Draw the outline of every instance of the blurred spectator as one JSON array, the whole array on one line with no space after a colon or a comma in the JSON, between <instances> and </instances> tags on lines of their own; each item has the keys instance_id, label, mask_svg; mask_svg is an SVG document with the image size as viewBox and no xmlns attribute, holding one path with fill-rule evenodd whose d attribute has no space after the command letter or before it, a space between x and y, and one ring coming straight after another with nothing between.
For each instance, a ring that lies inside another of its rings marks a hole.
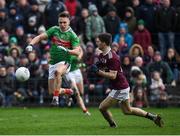
<instances>
[{"instance_id":1,"label":"blurred spectator","mask_svg":"<svg viewBox=\"0 0 180 136\"><path fill-rule=\"evenodd\" d=\"M16 27L16 31L15 35L18 41L18 45L22 48L24 48L26 45L26 37L25 33L24 28L23 26L18 26Z\"/></svg>"},{"instance_id":2,"label":"blurred spectator","mask_svg":"<svg viewBox=\"0 0 180 136\"><path fill-rule=\"evenodd\" d=\"M125 56L123 57L122 58L122 67L124 74L129 82L130 82L130 78L131 76L129 71L131 70L132 65L131 60L129 56Z\"/></svg>"},{"instance_id":3,"label":"blurred spectator","mask_svg":"<svg viewBox=\"0 0 180 136\"><path fill-rule=\"evenodd\" d=\"M179 76L179 72L178 68L179 70L179 65L180 65L176 58L176 54L175 49L171 48L170 47L167 51L167 53L164 60L168 63L173 73L173 77L175 81L177 81Z\"/></svg>"},{"instance_id":4,"label":"blurred spectator","mask_svg":"<svg viewBox=\"0 0 180 136\"><path fill-rule=\"evenodd\" d=\"M145 24L143 20L138 20L137 25L137 29L134 33L134 43L139 44L142 48L144 52L145 55L149 54L148 53L148 47L152 45L151 36L150 32L145 28Z\"/></svg>"},{"instance_id":5,"label":"blurred spectator","mask_svg":"<svg viewBox=\"0 0 180 136\"><path fill-rule=\"evenodd\" d=\"M128 27L126 23L122 22L121 24L120 22L119 29L119 33L115 35L114 40L113 38L113 43L116 44L118 44L120 48L121 55L123 56L128 54L129 50L131 47L133 43L133 39L132 35L128 32Z\"/></svg>"},{"instance_id":6,"label":"blurred spectator","mask_svg":"<svg viewBox=\"0 0 180 136\"><path fill-rule=\"evenodd\" d=\"M131 79L130 77L131 93L131 101L134 106L139 107L145 107L149 106L147 98L147 82L146 77L143 73L140 68L136 66L132 66L131 70L130 71Z\"/></svg>"},{"instance_id":7,"label":"blurred spectator","mask_svg":"<svg viewBox=\"0 0 180 136\"><path fill-rule=\"evenodd\" d=\"M2 55L7 55L8 54L9 44L9 34L5 31L2 29L0 36L0 53L4 54Z\"/></svg>"},{"instance_id":8,"label":"blurred spectator","mask_svg":"<svg viewBox=\"0 0 180 136\"><path fill-rule=\"evenodd\" d=\"M150 78L153 72L156 71L160 72L160 74L164 83L167 84L171 84L173 80L173 74L168 64L166 63L168 62L163 61L161 55L159 51L156 51L154 55L154 62L150 63L147 67L148 77Z\"/></svg>"},{"instance_id":9,"label":"blurred spectator","mask_svg":"<svg viewBox=\"0 0 180 136\"><path fill-rule=\"evenodd\" d=\"M155 15L155 25L157 29L158 33L158 38L160 49L160 51L163 58L167 52L167 49L170 48L174 48L174 32L173 32L175 27L176 21L176 15L175 10L174 8L170 6L170 0L162 0L162 4L161 7L156 10Z\"/></svg>"},{"instance_id":10,"label":"blurred spectator","mask_svg":"<svg viewBox=\"0 0 180 136\"><path fill-rule=\"evenodd\" d=\"M15 4L11 4L9 8L9 19L13 20L12 21L12 27L13 25L11 33L14 34L15 34L15 30L16 26L23 25L25 24L25 19L22 15L22 14L19 13Z\"/></svg>"},{"instance_id":11,"label":"blurred spectator","mask_svg":"<svg viewBox=\"0 0 180 136\"><path fill-rule=\"evenodd\" d=\"M83 44L84 42L86 44L87 43L86 30L86 25L89 14L89 13L88 9L84 8L85 9L82 9L80 17L76 16L76 18L77 18L75 22L72 20L71 21L72 26L71 24L71 26L74 31L75 31L78 36L82 37Z\"/></svg>"},{"instance_id":12,"label":"blurred spectator","mask_svg":"<svg viewBox=\"0 0 180 136\"><path fill-rule=\"evenodd\" d=\"M18 67L22 67L20 66L24 67L28 67L29 63L29 61L25 54L21 54L21 56L19 58L19 63Z\"/></svg>"},{"instance_id":13,"label":"blurred spectator","mask_svg":"<svg viewBox=\"0 0 180 136\"><path fill-rule=\"evenodd\" d=\"M84 54L84 58L83 59L85 60L83 60L88 68L90 66L93 64L94 64L94 60L95 56L94 51L95 51L94 47L95 48L93 43L92 42L88 42L86 45L86 50Z\"/></svg>"},{"instance_id":14,"label":"blurred spectator","mask_svg":"<svg viewBox=\"0 0 180 136\"><path fill-rule=\"evenodd\" d=\"M67 9L67 10L69 13L71 17L79 16L81 12L81 3L77 0L65 0L65 2L64 3Z\"/></svg>"},{"instance_id":15,"label":"blurred spectator","mask_svg":"<svg viewBox=\"0 0 180 136\"><path fill-rule=\"evenodd\" d=\"M112 6L108 8L107 13L103 18L105 26L106 32L110 33L111 35L112 33L112 38L114 38L115 34L119 33L118 32L118 30L120 22L120 18L118 16L116 12L117 12L116 8L113 6Z\"/></svg>"},{"instance_id":16,"label":"blurred spectator","mask_svg":"<svg viewBox=\"0 0 180 136\"><path fill-rule=\"evenodd\" d=\"M145 54L143 58L144 62L145 65L150 63L153 62L154 52L154 48L152 46L148 46L147 50L147 54Z\"/></svg>"},{"instance_id":17,"label":"blurred spectator","mask_svg":"<svg viewBox=\"0 0 180 136\"><path fill-rule=\"evenodd\" d=\"M139 0L132 0L132 6L130 7L132 7L134 11L135 17L139 17L140 15L140 11L141 1Z\"/></svg>"},{"instance_id":18,"label":"blurred spectator","mask_svg":"<svg viewBox=\"0 0 180 136\"><path fill-rule=\"evenodd\" d=\"M5 97L5 101L4 105L5 104L4 106L9 106L7 107L12 106L13 106L14 102L15 104L14 98L15 100L14 94L13 96L15 89L14 91L15 86L15 82L14 77L10 76L12 75L7 74L7 71L5 66L0 66L0 89L1 95L4 95Z\"/></svg>"},{"instance_id":19,"label":"blurred spectator","mask_svg":"<svg viewBox=\"0 0 180 136\"><path fill-rule=\"evenodd\" d=\"M47 91L48 85L48 79L49 71L48 73L49 65L47 59L42 59L40 65L41 63L40 68L40 82L39 87L40 85L39 98L39 103L42 104L43 104L45 99L48 95L48 89Z\"/></svg>"},{"instance_id":20,"label":"blurred spectator","mask_svg":"<svg viewBox=\"0 0 180 136\"><path fill-rule=\"evenodd\" d=\"M180 1L178 0L179 2L176 6L176 21L175 32L175 36L174 45L176 50L179 55L180 53L180 45L179 47L180 43Z\"/></svg>"},{"instance_id":21,"label":"blurred spectator","mask_svg":"<svg viewBox=\"0 0 180 136\"><path fill-rule=\"evenodd\" d=\"M142 47L138 44L133 44L129 51L129 55L132 61L134 61L135 58L139 56L142 57L144 56L144 52Z\"/></svg>"},{"instance_id":22,"label":"blurred spectator","mask_svg":"<svg viewBox=\"0 0 180 136\"><path fill-rule=\"evenodd\" d=\"M18 13L22 15L24 19L26 18L30 10L30 6L28 2L28 0L17 0L16 2L14 0L11 4L15 4L16 3L16 4L17 9ZM14 3L14 2L15 2L15 3Z\"/></svg>"},{"instance_id":23,"label":"blurred spectator","mask_svg":"<svg viewBox=\"0 0 180 136\"><path fill-rule=\"evenodd\" d=\"M39 6L37 0L32 0L30 1L31 7L30 5L30 10L27 15L25 21L26 19L25 30L26 33L37 34L38 29L40 26L40 25L44 23L43 16L39 11Z\"/></svg>"},{"instance_id":24,"label":"blurred spectator","mask_svg":"<svg viewBox=\"0 0 180 136\"><path fill-rule=\"evenodd\" d=\"M151 82L150 87L150 100L156 104L158 107L158 105L162 107L167 106L167 94L165 90L166 89L162 79L159 72L158 71L154 71L152 74Z\"/></svg>"},{"instance_id":25,"label":"blurred spectator","mask_svg":"<svg viewBox=\"0 0 180 136\"><path fill-rule=\"evenodd\" d=\"M6 8L6 0L0 0L0 8Z\"/></svg>"},{"instance_id":26,"label":"blurred spectator","mask_svg":"<svg viewBox=\"0 0 180 136\"><path fill-rule=\"evenodd\" d=\"M14 46L12 46L9 51L9 56L11 56L14 60L16 67L19 63L19 57L21 53L18 47Z\"/></svg>"},{"instance_id":27,"label":"blurred spectator","mask_svg":"<svg viewBox=\"0 0 180 136\"><path fill-rule=\"evenodd\" d=\"M62 12L66 10L66 8L63 2L62 2L58 0L52 0L46 5L44 13L45 19L45 25L46 29L51 27L55 25L58 25L58 15L61 11Z\"/></svg>"},{"instance_id":28,"label":"blurred spectator","mask_svg":"<svg viewBox=\"0 0 180 136\"><path fill-rule=\"evenodd\" d=\"M138 21L140 19L142 19L146 22L145 27L153 34L155 31L156 33L155 26L155 22L154 22L155 20L154 15L155 17L155 12L157 8L153 3L153 0L145 0L144 4L141 5L140 10L140 16L137 16Z\"/></svg>"},{"instance_id":29,"label":"blurred spectator","mask_svg":"<svg viewBox=\"0 0 180 136\"><path fill-rule=\"evenodd\" d=\"M6 28L4 29L8 32L11 32L12 30L12 20L8 18L8 16L7 9L3 8L0 8L0 27L2 28Z\"/></svg>"},{"instance_id":30,"label":"blurred spectator","mask_svg":"<svg viewBox=\"0 0 180 136\"><path fill-rule=\"evenodd\" d=\"M136 18L134 14L134 11L132 7L126 7L125 11L124 22L126 22L128 26L128 32L131 34L133 34L135 30L136 26Z\"/></svg>"},{"instance_id":31,"label":"blurred spectator","mask_svg":"<svg viewBox=\"0 0 180 136\"><path fill-rule=\"evenodd\" d=\"M97 7L95 7L97 6L93 4L89 6L89 11L90 15L87 20L86 32L86 36L88 40L89 41L93 41L91 42L95 43L95 37L100 33L105 32L105 27L104 22L101 16L99 16Z\"/></svg>"}]
</instances>

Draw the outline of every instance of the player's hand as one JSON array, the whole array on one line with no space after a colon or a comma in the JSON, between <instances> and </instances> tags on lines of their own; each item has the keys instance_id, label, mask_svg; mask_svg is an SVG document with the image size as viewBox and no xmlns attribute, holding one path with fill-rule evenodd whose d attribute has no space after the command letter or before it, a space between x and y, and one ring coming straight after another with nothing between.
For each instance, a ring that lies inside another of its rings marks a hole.
<instances>
[{"instance_id":1,"label":"player's hand","mask_svg":"<svg viewBox=\"0 0 180 136\"><path fill-rule=\"evenodd\" d=\"M94 63L90 68L91 71L95 73L98 73L99 71L99 69Z\"/></svg>"},{"instance_id":2,"label":"player's hand","mask_svg":"<svg viewBox=\"0 0 180 136\"><path fill-rule=\"evenodd\" d=\"M33 50L33 46L31 44L27 46L25 50L28 52L32 52Z\"/></svg>"}]
</instances>

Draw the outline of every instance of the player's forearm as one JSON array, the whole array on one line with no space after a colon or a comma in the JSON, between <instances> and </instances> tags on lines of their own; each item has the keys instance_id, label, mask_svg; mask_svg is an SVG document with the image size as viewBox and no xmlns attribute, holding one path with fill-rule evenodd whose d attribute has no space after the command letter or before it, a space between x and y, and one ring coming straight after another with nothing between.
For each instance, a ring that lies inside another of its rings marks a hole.
<instances>
[{"instance_id":1,"label":"player's forearm","mask_svg":"<svg viewBox=\"0 0 180 136\"><path fill-rule=\"evenodd\" d=\"M47 37L46 33L43 33L39 35L32 39L30 43L28 44L35 45L41 41L42 40L47 39Z\"/></svg>"},{"instance_id":2,"label":"player's forearm","mask_svg":"<svg viewBox=\"0 0 180 136\"><path fill-rule=\"evenodd\" d=\"M99 75L103 77L108 78L112 80L116 78L117 74L118 73L112 72L107 72L100 70L98 71L98 75Z\"/></svg>"},{"instance_id":3,"label":"player's forearm","mask_svg":"<svg viewBox=\"0 0 180 136\"><path fill-rule=\"evenodd\" d=\"M78 48L72 50L68 50L69 54L79 56L80 52L80 49Z\"/></svg>"}]
</instances>

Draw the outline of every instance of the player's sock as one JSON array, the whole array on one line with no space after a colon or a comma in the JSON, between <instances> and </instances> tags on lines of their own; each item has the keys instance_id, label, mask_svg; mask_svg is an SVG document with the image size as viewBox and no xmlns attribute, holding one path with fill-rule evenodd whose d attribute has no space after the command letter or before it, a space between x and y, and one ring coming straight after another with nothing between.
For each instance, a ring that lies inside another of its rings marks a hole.
<instances>
[{"instance_id":1,"label":"player's sock","mask_svg":"<svg viewBox=\"0 0 180 136\"><path fill-rule=\"evenodd\" d=\"M53 93L53 101L55 101L58 105L59 101L59 91L57 90L56 89Z\"/></svg>"},{"instance_id":2,"label":"player's sock","mask_svg":"<svg viewBox=\"0 0 180 136\"><path fill-rule=\"evenodd\" d=\"M156 121L157 116L158 115L154 114L148 112L145 117L149 119L154 121L155 119Z\"/></svg>"},{"instance_id":3,"label":"player's sock","mask_svg":"<svg viewBox=\"0 0 180 136\"><path fill-rule=\"evenodd\" d=\"M67 88L65 89L64 90L64 94L71 95L73 94L73 90L68 88Z\"/></svg>"}]
</instances>

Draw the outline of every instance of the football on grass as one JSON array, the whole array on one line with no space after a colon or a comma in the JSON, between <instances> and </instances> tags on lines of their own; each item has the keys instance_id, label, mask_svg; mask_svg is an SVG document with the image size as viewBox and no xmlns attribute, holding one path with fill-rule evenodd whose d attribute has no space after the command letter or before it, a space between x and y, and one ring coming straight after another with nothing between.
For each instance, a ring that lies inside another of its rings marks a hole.
<instances>
[{"instance_id":1,"label":"football on grass","mask_svg":"<svg viewBox=\"0 0 180 136\"><path fill-rule=\"evenodd\" d=\"M30 74L29 70L25 67L20 67L16 70L15 75L17 80L21 82L27 81L29 79L30 75Z\"/></svg>"}]
</instances>

